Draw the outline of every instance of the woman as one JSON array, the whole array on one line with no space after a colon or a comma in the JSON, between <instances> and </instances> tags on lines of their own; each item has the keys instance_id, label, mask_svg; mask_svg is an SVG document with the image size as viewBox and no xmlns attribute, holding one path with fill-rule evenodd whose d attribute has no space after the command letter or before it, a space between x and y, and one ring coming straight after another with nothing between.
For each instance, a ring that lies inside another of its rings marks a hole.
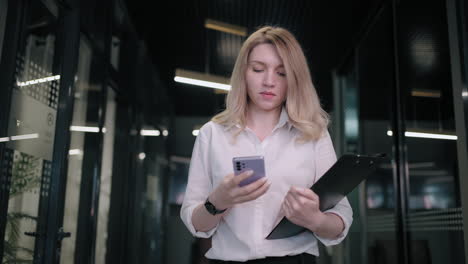
<instances>
[{"instance_id":1,"label":"woman","mask_svg":"<svg viewBox=\"0 0 468 264\"><path fill-rule=\"evenodd\" d=\"M206 254L213 264L228 261L256 263L310 263L318 253L317 239L326 245L338 244L346 235L352 222L352 210L346 198L326 213L319 210L319 199L309 188L337 161L328 130L328 116L320 105L302 49L292 34L283 28L275 27L263 27L255 32L245 41L236 61L231 80L231 88L226 99L226 110L216 116L201 128L193 149L186 194L181 211L181 218L195 237L212 237L212 247ZM266 177L242 187L238 184L252 173L246 172L237 176L233 176L232 157L263 155L265 160ZM310 230L293 237L271 240L265 239L283 215L294 223Z\"/></svg>"}]
</instances>

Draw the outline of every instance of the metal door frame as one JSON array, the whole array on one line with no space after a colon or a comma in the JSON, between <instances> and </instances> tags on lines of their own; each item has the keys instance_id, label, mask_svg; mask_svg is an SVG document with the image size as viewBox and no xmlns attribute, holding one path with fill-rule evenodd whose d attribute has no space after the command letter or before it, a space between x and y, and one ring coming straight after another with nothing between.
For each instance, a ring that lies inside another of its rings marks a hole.
<instances>
[{"instance_id":1,"label":"metal door frame","mask_svg":"<svg viewBox=\"0 0 468 264\"><path fill-rule=\"evenodd\" d=\"M53 259L57 252L57 237L61 234L57 234L57 206L61 201L56 197L64 189L60 187L60 173L66 166L66 160L68 153L67 141L69 140L69 131L67 121L67 116L73 108L73 88L74 78L73 47L74 43L73 32L79 32L79 27L75 21L79 18L78 11L61 6L57 6L62 10L59 19L64 23L57 23L61 27L55 32L56 40L54 55L53 72L61 75L60 92L54 148L52 164L52 173L49 197L39 203L38 223L44 224L46 235L42 245L34 255L40 254L42 260L36 263L54 263ZM12 87L16 66L16 58L26 35L25 27L29 5L33 1L42 2L38 0L17 0L9 2L9 7L6 18L5 38L9 40L3 43L2 58L0 65L0 91L2 95L0 99L0 125L0 137L7 137L8 124L11 102ZM8 210L9 190L8 178L0 190L0 235L2 239L5 235L6 219ZM4 144L0 144L0 162L3 162ZM0 243L0 256L3 257L3 243ZM65 52L72 52L71 56ZM2 172L2 177L7 176Z\"/></svg>"},{"instance_id":2,"label":"metal door frame","mask_svg":"<svg viewBox=\"0 0 468 264\"><path fill-rule=\"evenodd\" d=\"M467 13L465 13L467 7L463 0L446 0L447 12L450 54L453 95L454 108L457 143L459 181L463 222L465 263L468 261L468 233L465 228L468 226L468 193L464 191L464 186L468 186L468 164L462 161L468 160L468 144L467 140L468 136L467 132L468 116L468 97L467 82L468 74L467 70L468 56L468 37L466 31Z\"/></svg>"},{"instance_id":3,"label":"metal door frame","mask_svg":"<svg viewBox=\"0 0 468 264\"><path fill-rule=\"evenodd\" d=\"M4 37L6 25L6 18L8 11L8 0L0 0L0 60L1 62L2 54L2 48L4 40Z\"/></svg>"},{"instance_id":4,"label":"metal door frame","mask_svg":"<svg viewBox=\"0 0 468 264\"><path fill-rule=\"evenodd\" d=\"M68 153L70 141L70 126L73 112L74 94L75 87L74 82L78 58L79 48L79 21L80 21L78 1L75 1L75 6L60 7L59 18L59 27L57 33L56 61L54 71L61 74L61 78L59 92L59 100L57 112L56 131L53 154L53 159L50 188L51 188L48 201L48 212L47 217L48 221L47 236L45 251L44 263L59 263L60 257L60 244L65 235L64 231L69 231L61 229L63 222L64 193L65 193L68 162Z\"/></svg>"},{"instance_id":5,"label":"metal door frame","mask_svg":"<svg viewBox=\"0 0 468 264\"><path fill-rule=\"evenodd\" d=\"M0 98L0 137L7 137L12 92L15 72L16 64L16 56L21 40L24 36L22 29L24 28L27 6L27 2L24 0L10 1L10 5L6 15L4 39L10 40L4 43L1 51L2 53L0 64L0 92L2 95ZM8 206L10 187L10 180L7 176L7 172L2 169L0 172L1 185L0 192L0 236L2 240L0 244L0 257L3 258L5 230L7 221ZM0 164L4 164L4 158L5 144L0 142Z\"/></svg>"}]
</instances>

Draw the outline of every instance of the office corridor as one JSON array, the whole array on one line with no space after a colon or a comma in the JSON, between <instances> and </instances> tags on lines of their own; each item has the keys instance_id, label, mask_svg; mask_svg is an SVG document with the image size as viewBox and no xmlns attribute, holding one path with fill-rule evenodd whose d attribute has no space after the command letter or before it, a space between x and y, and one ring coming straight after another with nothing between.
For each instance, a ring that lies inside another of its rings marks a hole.
<instances>
[{"instance_id":1,"label":"office corridor","mask_svg":"<svg viewBox=\"0 0 468 264\"><path fill-rule=\"evenodd\" d=\"M367 154L385 153L389 159L347 196L354 213L354 220L346 240L333 247L319 246L318 264L430 264L468 263L468 233L463 230L468 224L468 3L464 0L413 0L319 1L297 0L187 0L164 1L88 0L0 0L0 235L3 239L0 248L1 263L76 264L194 264L209 263L204 254L211 246L211 240L192 237L180 218L181 205L184 198L193 146L201 127L224 108L233 66L243 42L260 26L269 25L285 27L295 35L303 48L322 107L331 116L329 130L338 157L346 153Z\"/></svg>"}]
</instances>

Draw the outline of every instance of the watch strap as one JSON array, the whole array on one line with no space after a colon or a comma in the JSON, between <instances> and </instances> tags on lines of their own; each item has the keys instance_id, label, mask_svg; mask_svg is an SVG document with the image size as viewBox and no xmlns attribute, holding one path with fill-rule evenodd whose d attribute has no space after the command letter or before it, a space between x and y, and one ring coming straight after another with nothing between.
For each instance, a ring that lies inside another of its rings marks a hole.
<instances>
[{"instance_id":1,"label":"watch strap","mask_svg":"<svg viewBox=\"0 0 468 264\"><path fill-rule=\"evenodd\" d=\"M207 198L204 205L206 209L210 214L215 215L220 214L226 211L228 209L224 209L220 210L215 207L209 200L208 198Z\"/></svg>"}]
</instances>

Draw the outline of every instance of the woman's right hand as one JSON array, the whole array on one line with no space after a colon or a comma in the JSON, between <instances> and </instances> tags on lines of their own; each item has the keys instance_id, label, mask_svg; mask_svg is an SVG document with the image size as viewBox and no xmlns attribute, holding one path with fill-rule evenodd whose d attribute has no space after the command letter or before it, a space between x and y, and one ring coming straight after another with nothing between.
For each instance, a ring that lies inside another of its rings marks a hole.
<instances>
[{"instance_id":1,"label":"woman's right hand","mask_svg":"<svg viewBox=\"0 0 468 264\"><path fill-rule=\"evenodd\" d=\"M239 186L239 183L253 174L253 171L246 171L236 176L233 174L229 174L226 176L224 178L217 188L213 191L209 197L209 201L219 210L230 208L236 204L254 200L264 194L268 189L271 186L266 177L264 177L256 181L244 186Z\"/></svg>"}]
</instances>

